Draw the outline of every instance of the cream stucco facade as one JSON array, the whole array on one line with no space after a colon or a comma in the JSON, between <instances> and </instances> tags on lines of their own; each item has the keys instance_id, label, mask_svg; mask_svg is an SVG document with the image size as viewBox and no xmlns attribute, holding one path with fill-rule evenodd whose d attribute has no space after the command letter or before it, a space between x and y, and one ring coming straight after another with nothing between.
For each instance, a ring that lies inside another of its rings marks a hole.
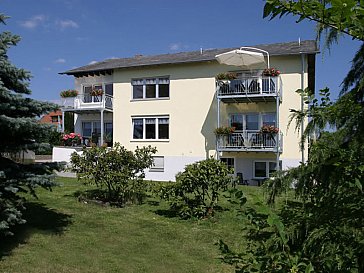
<instances>
[{"instance_id":1,"label":"cream stucco facade","mask_svg":"<svg viewBox=\"0 0 364 273\"><path fill-rule=\"evenodd\" d=\"M218 102L216 94L216 86L215 75L222 72L241 71L237 67L222 65L214 61L175 63L118 68L113 69L112 75L88 75L76 77L75 86L82 94L83 87L95 84L108 84L112 83L113 103L112 111L103 114L104 122L112 123L113 131L113 142L119 142L131 151L137 147L149 145L157 147L157 155L161 163L160 169L146 170L146 179L173 181L176 174L184 169L185 165L210 157L219 158L229 158L235 169L235 174L242 173L251 184L255 183L257 162L262 166L266 163L268 176L269 162L277 162L277 153L282 169L297 166L302 159L302 154L299 148L299 134L295 131L293 123L288 129L290 109L301 109L301 97L294 91L307 87L309 83L308 62L308 55L292 54L293 55L274 56L270 58L271 67L276 67L281 71L280 78L280 97L279 102L273 101L254 102L250 101L238 102ZM260 117L266 113L276 113L277 109L279 118L276 122L283 136L282 146L279 152L261 149L252 151L247 150L217 151L214 130L218 125L218 118L221 125L229 125L229 118L231 114L238 114L257 113ZM159 79L157 78L169 79L169 96L160 98L133 99L133 80L138 79ZM168 137L157 139L135 138L134 123L154 119L168 120ZM84 113L80 110L75 120L75 131L82 133L84 121L100 121L101 112L97 111ZM307 149L303 152L307 154Z\"/></svg>"}]
</instances>

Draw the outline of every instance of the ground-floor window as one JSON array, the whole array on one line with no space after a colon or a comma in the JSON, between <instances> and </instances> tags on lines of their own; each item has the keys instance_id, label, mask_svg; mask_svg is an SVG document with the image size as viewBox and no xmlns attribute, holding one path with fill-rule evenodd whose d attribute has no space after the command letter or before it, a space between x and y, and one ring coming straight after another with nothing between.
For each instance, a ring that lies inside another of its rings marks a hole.
<instances>
[{"instance_id":1,"label":"ground-floor window","mask_svg":"<svg viewBox=\"0 0 364 273\"><path fill-rule=\"evenodd\" d=\"M165 117L140 117L132 118L133 135L132 136L133 139L150 140L169 140L169 116Z\"/></svg>"},{"instance_id":2,"label":"ground-floor window","mask_svg":"<svg viewBox=\"0 0 364 273\"><path fill-rule=\"evenodd\" d=\"M99 121L84 121L86 122L82 122L82 136L87 138L91 138L93 133L99 136L101 135L101 122ZM104 133L110 134L112 137L113 131L113 123L111 122L104 122Z\"/></svg>"},{"instance_id":3,"label":"ground-floor window","mask_svg":"<svg viewBox=\"0 0 364 273\"><path fill-rule=\"evenodd\" d=\"M235 162L234 158L220 158L220 160L226 164L228 168L230 168L234 169L235 167Z\"/></svg>"},{"instance_id":4,"label":"ground-floor window","mask_svg":"<svg viewBox=\"0 0 364 273\"><path fill-rule=\"evenodd\" d=\"M255 161L254 164L254 178L266 178L271 176L276 170L276 161ZM283 168L282 167L281 160L279 163L279 169Z\"/></svg>"},{"instance_id":5,"label":"ground-floor window","mask_svg":"<svg viewBox=\"0 0 364 273\"><path fill-rule=\"evenodd\" d=\"M164 156L153 156L153 160L154 160L153 166L150 167L150 171L153 172L163 172L164 170Z\"/></svg>"}]
</instances>

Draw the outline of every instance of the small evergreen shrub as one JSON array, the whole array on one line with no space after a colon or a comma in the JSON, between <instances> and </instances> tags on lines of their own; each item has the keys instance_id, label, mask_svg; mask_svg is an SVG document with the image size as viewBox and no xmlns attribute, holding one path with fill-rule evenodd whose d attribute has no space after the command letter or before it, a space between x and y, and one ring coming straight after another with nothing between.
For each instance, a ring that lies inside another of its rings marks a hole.
<instances>
[{"instance_id":1,"label":"small evergreen shrub","mask_svg":"<svg viewBox=\"0 0 364 273\"><path fill-rule=\"evenodd\" d=\"M207 159L186 166L184 171L176 175L176 183L172 183L161 187L159 190L159 194L162 199L168 200L171 210L176 211L179 216L183 218L197 217L200 218L211 216L218 205L218 201L220 192L226 190L232 179L228 174L232 174L232 170L227 167L226 164L218 160L212 159Z\"/></svg>"}]
</instances>

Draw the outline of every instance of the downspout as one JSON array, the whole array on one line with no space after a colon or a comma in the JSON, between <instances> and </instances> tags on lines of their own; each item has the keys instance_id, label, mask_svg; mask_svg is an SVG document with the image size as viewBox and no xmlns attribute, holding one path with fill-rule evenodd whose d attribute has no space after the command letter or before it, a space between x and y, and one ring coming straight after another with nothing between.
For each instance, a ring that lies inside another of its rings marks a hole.
<instances>
[{"instance_id":1,"label":"downspout","mask_svg":"<svg viewBox=\"0 0 364 273\"><path fill-rule=\"evenodd\" d=\"M219 129L220 125L220 100L218 96L218 87L215 81L215 92L217 103L217 126ZM220 154L218 146L218 140L217 136L215 136L216 140L216 148L217 156L217 160L220 160Z\"/></svg>"},{"instance_id":2,"label":"downspout","mask_svg":"<svg viewBox=\"0 0 364 273\"><path fill-rule=\"evenodd\" d=\"M65 129L65 114L62 108L62 123L61 132L64 133Z\"/></svg>"},{"instance_id":3,"label":"downspout","mask_svg":"<svg viewBox=\"0 0 364 273\"><path fill-rule=\"evenodd\" d=\"M100 126L101 125L100 127L101 131L101 140L99 145L102 146L104 142L104 110L101 110L100 113L101 117L100 118L101 122Z\"/></svg>"},{"instance_id":4,"label":"downspout","mask_svg":"<svg viewBox=\"0 0 364 273\"><path fill-rule=\"evenodd\" d=\"M305 88L304 83L305 65L305 54L303 53L301 53L301 64L302 68L301 75L301 90L303 91ZM301 153L301 162L303 163L305 162L305 158L304 154L305 150L304 144L303 142ZM304 132L304 119L302 119L301 122L301 126L300 130L301 134L301 140L302 140ZM303 95L301 95L301 110L302 114L304 110L304 104Z\"/></svg>"},{"instance_id":5,"label":"downspout","mask_svg":"<svg viewBox=\"0 0 364 273\"><path fill-rule=\"evenodd\" d=\"M276 150L277 148L276 157L276 171L279 171L280 169L280 163L279 165L280 157L280 153L281 141L280 132L278 132L277 135L277 142ZM280 108L279 109L280 101L279 93L278 90L279 90L277 87L276 102L276 124L277 128L280 128L280 124L279 120L280 116L279 114Z\"/></svg>"}]
</instances>

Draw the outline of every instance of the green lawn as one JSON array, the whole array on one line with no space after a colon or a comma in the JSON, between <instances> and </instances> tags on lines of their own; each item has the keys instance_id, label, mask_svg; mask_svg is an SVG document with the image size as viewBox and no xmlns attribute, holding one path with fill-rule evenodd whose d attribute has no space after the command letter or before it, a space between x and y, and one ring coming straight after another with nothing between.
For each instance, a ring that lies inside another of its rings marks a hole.
<instances>
[{"instance_id":1,"label":"green lawn","mask_svg":"<svg viewBox=\"0 0 364 273\"><path fill-rule=\"evenodd\" d=\"M30 216L27 224L17 229L17 236L0 240L0 273L32 272L36 273L49 272L155 272L161 273L166 272L234 272L232 267L221 262L218 247L214 244L221 238L232 247L238 248L244 247L244 228L246 220L236 217L236 213L228 202L223 201L223 211L218 212L214 218L206 220L183 220L173 217L169 217L166 204L151 197L142 205L123 208L103 207L99 205L78 202L75 193L87 189L74 179L59 178L62 187L54 188L53 192L38 190L39 199L30 200L26 214ZM249 203L254 206L255 200L262 198L261 189L254 187L244 187L243 191L247 194Z\"/></svg>"}]
</instances>

